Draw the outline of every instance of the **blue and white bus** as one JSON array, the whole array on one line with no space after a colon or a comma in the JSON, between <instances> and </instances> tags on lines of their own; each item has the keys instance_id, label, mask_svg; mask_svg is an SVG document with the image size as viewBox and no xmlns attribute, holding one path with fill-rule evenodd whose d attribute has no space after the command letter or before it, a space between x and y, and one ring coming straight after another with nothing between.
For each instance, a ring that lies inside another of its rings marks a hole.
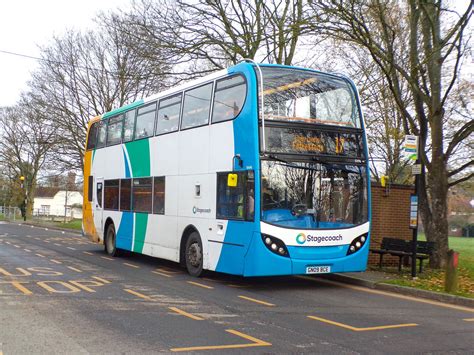
<instances>
[{"instance_id":1,"label":"blue and white bus","mask_svg":"<svg viewBox=\"0 0 474 355\"><path fill-rule=\"evenodd\" d=\"M92 119L89 125L84 176L83 230L92 240L104 244L106 253L115 257L122 249L182 263L191 275L198 276L205 270L248 276L261 276L363 271L366 267L369 247L370 201L369 170L367 160L367 144L358 93L352 81L343 76L289 66L257 64L251 61L246 61L227 69L147 98Z\"/></svg>"}]
</instances>

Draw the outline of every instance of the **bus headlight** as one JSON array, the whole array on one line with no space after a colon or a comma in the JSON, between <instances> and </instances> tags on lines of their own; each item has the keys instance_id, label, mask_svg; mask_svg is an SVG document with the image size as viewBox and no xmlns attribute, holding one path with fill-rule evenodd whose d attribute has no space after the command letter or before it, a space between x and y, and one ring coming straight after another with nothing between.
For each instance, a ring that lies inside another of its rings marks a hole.
<instances>
[{"instance_id":1,"label":"bus headlight","mask_svg":"<svg viewBox=\"0 0 474 355\"><path fill-rule=\"evenodd\" d=\"M359 236L352 241L347 252L347 255L349 255L356 252L362 248L362 247L365 243L367 241L368 233Z\"/></svg>"},{"instance_id":2,"label":"bus headlight","mask_svg":"<svg viewBox=\"0 0 474 355\"><path fill-rule=\"evenodd\" d=\"M262 234L262 239L267 249L276 254L280 256L290 257L286 246L283 241L270 235Z\"/></svg>"}]
</instances>

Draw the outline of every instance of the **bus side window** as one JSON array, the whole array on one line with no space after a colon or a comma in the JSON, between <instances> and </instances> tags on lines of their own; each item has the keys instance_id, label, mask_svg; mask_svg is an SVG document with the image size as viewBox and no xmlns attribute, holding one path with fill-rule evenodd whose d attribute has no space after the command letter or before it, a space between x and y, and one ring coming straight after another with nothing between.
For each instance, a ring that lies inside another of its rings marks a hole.
<instances>
[{"instance_id":1,"label":"bus side window","mask_svg":"<svg viewBox=\"0 0 474 355\"><path fill-rule=\"evenodd\" d=\"M106 141L106 135L107 121L101 121L99 127L98 133L97 140L96 148L100 148L105 147Z\"/></svg>"},{"instance_id":2,"label":"bus side window","mask_svg":"<svg viewBox=\"0 0 474 355\"><path fill-rule=\"evenodd\" d=\"M132 110L125 113L125 116L123 128L123 142L128 142L132 140L133 140L134 131L135 123L135 110Z\"/></svg>"},{"instance_id":3,"label":"bus side window","mask_svg":"<svg viewBox=\"0 0 474 355\"><path fill-rule=\"evenodd\" d=\"M124 115L122 115L110 118L107 127L107 134L106 145L108 146L117 144L121 143L122 138L123 116Z\"/></svg>"},{"instance_id":4,"label":"bus side window","mask_svg":"<svg viewBox=\"0 0 474 355\"><path fill-rule=\"evenodd\" d=\"M152 136L154 132L155 122L156 106L156 102L146 106L139 109L138 110L137 114L135 131L135 135L134 139L139 139L146 138Z\"/></svg>"},{"instance_id":5,"label":"bus side window","mask_svg":"<svg viewBox=\"0 0 474 355\"><path fill-rule=\"evenodd\" d=\"M223 79L217 81L214 96L214 100L212 116L212 122L215 123L234 119L240 112L245 101L247 88L245 80L241 75L238 75Z\"/></svg>"},{"instance_id":6,"label":"bus side window","mask_svg":"<svg viewBox=\"0 0 474 355\"><path fill-rule=\"evenodd\" d=\"M165 177L154 177L153 202L153 213L156 214L164 214L165 212Z\"/></svg>"},{"instance_id":7,"label":"bus side window","mask_svg":"<svg viewBox=\"0 0 474 355\"><path fill-rule=\"evenodd\" d=\"M98 129L100 122L94 122L96 123L92 124L89 130L89 134L87 144L87 150L89 150L94 149L96 145L97 135Z\"/></svg>"},{"instance_id":8,"label":"bus side window","mask_svg":"<svg viewBox=\"0 0 474 355\"><path fill-rule=\"evenodd\" d=\"M152 213L152 180L151 176L146 178L133 178L132 195L132 210L135 212L139 212Z\"/></svg>"},{"instance_id":9,"label":"bus side window","mask_svg":"<svg viewBox=\"0 0 474 355\"><path fill-rule=\"evenodd\" d=\"M119 182L118 178L113 180L105 180L104 183L104 209L113 210L118 210L119 206Z\"/></svg>"},{"instance_id":10,"label":"bus side window","mask_svg":"<svg viewBox=\"0 0 474 355\"><path fill-rule=\"evenodd\" d=\"M182 93L171 97L160 100L158 110L158 115L156 131L156 135L177 131L179 126L179 118L181 103Z\"/></svg>"},{"instance_id":11,"label":"bus side window","mask_svg":"<svg viewBox=\"0 0 474 355\"><path fill-rule=\"evenodd\" d=\"M120 206L119 204L120 211L130 211L131 209L131 179L121 179L120 182Z\"/></svg>"},{"instance_id":12,"label":"bus side window","mask_svg":"<svg viewBox=\"0 0 474 355\"><path fill-rule=\"evenodd\" d=\"M209 117L211 97L213 83L209 83L202 86L186 91L184 97L183 110L181 128L184 129L205 125L208 123Z\"/></svg>"}]
</instances>

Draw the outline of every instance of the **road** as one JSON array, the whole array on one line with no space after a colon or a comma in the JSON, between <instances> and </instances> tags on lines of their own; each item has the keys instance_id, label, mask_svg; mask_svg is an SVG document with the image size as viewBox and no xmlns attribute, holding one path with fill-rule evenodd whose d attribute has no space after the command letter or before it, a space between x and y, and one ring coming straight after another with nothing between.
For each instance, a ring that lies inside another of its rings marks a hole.
<instances>
[{"instance_id":1,"label":"road","mask_svg":"<svg viewBox=\"0 0 474 355\"><path fill-rule=\"evenodd\" d=\"M474 349L474 309L451 305L338 283L314 276L258 278L247 279L214 273L198 279L188 276L177 264L134 254L113 258L106 256L101 245L91 243L82 235L36 227L0 222L0 355L20 354L141 353L173 352L198 353L313 353L336 354L373 353L472 353Z\"/></svg>"}]
</instances>

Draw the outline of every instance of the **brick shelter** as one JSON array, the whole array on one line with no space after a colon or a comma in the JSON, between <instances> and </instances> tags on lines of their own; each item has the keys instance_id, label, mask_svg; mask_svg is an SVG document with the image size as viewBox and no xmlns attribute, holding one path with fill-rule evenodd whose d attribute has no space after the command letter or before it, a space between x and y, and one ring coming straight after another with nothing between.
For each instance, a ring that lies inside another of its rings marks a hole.
<instances>
[{"instance_id":1,"label":"brick shelter","mask_svg":"<svg viewBox=\"0 0 474 355\"><path fill-rule=\"evenodd\" d=\"M406 240L411 240L413 235L412 229L409 228L410 202L410 195L414 193L414 187L405 185L392 185L385 187L380 186L380 184L372 183L371 187L372 213L371 236L370 248L379 248L383 237L399 238ZM393 257L389 255L385 255L383 265L386 266L394 266L398 265L398 257ZM378 265L379 261L379 254L369 253L369 265Z\"/></svg>"}]
</instances>

